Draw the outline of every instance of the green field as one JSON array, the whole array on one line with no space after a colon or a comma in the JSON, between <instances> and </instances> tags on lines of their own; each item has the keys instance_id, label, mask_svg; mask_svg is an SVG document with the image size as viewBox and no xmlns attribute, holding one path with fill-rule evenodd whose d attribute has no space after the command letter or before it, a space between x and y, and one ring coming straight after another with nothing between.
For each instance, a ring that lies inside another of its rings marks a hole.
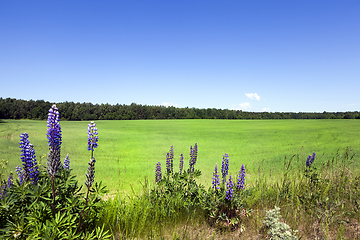
<instances>
[{"instance_id":1,"label":"green field","mask_svg":"<svg viewBox=\"0 0 360 240\"><path fill-rule=\"evenodd\" d=\"M355 120L131 120L127 121L97 121L99 136L99 146L94 153L96 160L96 181L104 181L111 191L129 189L131 184L137 190L146 177L153 183L155 166L158 161L162 163L163 175L165 171L166 154L173 144L175 153L174 168L177 172L180 154L184 153L184 168L187 168L190 146L198 143L198 159L196 167L202 171L201 182L206 185L210 185L215 163L221 166L222 156L228 152L230 159L229 173L234 176L239 171L241 164L245 164L247 169L247 181L251 182L261 165L262 171L274 174L281 173L285 155L300 154L302 160L296 164L304 164L307 155L315 151L320 162L333 156L339 148L342 153L347 146L353 148L356 154L355 161L359 162L360 144L360 120ZM20 120L3 120L0 124L0 159L9 160L8 171L13 170L16 165L21 165L19 144L19 135L24 132L28 132L30 141L34 146L38 162L41 158L42 165L46 165L46 155L48 151L46 133L46 121ZM62 160L68 152L70 156L70 165L80 181L84 180L90 154L87 150L87 122L78 122L62 121L61 126L63 135L62 154Z\"/></svg>"}]
</instances>

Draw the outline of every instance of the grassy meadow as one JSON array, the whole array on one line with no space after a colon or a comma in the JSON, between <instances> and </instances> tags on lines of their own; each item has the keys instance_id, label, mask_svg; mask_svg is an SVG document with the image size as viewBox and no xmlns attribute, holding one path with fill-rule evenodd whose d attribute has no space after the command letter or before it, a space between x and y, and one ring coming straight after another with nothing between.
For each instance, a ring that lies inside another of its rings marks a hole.
<instances>
[{"instance_id":1,"label":"grassy meadow","mask_svg":"<svg viewBox=\"0 0 360 240\"><path fill-rule=\"evenodd\" d=\"M235 177L243 163L246 167L248 184L255 179L259 170L267 176L275 177L282 172L285 156L289 157L294 154L300 154L300 161L294 164L303 165L308 155L315 151L319 161L325 161L334 156L339 148L342 153L347 146L354 149L356 163L359 164L360 138L360 122L356 120L161 120L107 121L96 121L99 134L99 146L94 153L96 160L96 181L103 181L112 192L125 190L129 191L132 187L136 190L140 188L146 176L151 184L154 180L155 164L160 161L165 172L166 155L171 145L175 147L174 168L177 172L180 153L184 153L184 168L187 169L190 147L198 143L198 160L195 167L203 172L200 182L206 186L210 186L215 163L221 166L222 158L225 153L229 154L230 160L229 173ZM0 124L0 158L9 161L7 171L14 171L15 166L21 165L19 144L19 135L24 132L28 132L30 141L34 146L38 161L41 160L41 164L46 165L46 155L48 151L46 133L46 121L22 120L3 120ZM63 142L61 156L63 160L68 152L70 156L70 166L80 181L83 181L90 155L87 149L87 122L83 121L78 122L61 121Z\"/></svg>"}]
</instances>

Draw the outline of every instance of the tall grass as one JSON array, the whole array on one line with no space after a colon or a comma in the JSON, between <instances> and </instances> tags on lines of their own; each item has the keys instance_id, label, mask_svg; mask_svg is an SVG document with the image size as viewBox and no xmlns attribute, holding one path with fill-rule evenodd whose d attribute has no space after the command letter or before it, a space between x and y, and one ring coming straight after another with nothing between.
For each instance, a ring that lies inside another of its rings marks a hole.
<instances>
[{"instance_id":1,"label":"tall grass","mask_svg":"<svg viewBox=\"0 0 360 240\"><path fill-rule=\"evenodd\" d=\"M355 162L352 150L348 148L342 153L337 152L333 157L321 162L316 159L311 170L311 176L306 169L305 163L306 159L300 159L299 154L285 159L283 163L283 173L281 177L269 180L267 172L263 173L260 168L256 181L247 185L243 194L243 207L247 212L246 217L242 217L242 223L236 227L224 228L224 225L215 224L211 220L208 212L199 205L189 208L184 202L181 194L163 195L165 196L156 195L156 200L151 193L151 187L145 182L142 193L131 193L125 194L119 193L113 198L106 201L101 221L110 229L116 239L142 239L146 238L153 239L227 239L231 238L258 239L269 237L268 230L263 221L267 212L276 206L281 208L282 221L289 225L294 230L298 230L297 237L304 239L360 239L360 195L359 184L360 178L359 163ZM296 165L300 161L304 162L302 166Z\"/></svg>"}]
</instances>

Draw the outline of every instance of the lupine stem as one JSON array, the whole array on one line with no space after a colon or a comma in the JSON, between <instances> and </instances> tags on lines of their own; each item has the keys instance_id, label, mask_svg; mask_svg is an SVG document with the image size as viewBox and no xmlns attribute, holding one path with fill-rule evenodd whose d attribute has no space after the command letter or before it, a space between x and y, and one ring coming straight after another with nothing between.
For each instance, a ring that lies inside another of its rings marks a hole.
<instances>
[{"instance_id":1,"label":"lupine stem","mask_svg":"<svg viewBox=\"0 0 360 240\"><path fill-rule=\"evenodd\" d=\"M78 231L80 231L82 227L83 223L82 220L82 216L88 204L89 199L89 195L90 189L94 181L95 175L95 166L94 149L97 148L98 144L98 134L97 130L96 125L92 120L88 127L87 131L88 135L88 151L91 151L91 159L89 163L88 170L87 169L85 184L87 188L86 200L84 208L80 214ZM89 208L88 210L85 214L84 218L86 218L87 212L88 214Z\"/></svg>"},{"instance_id":2,"label":"lupine stem","mask_svg":"<svg viewBox=\"0 0 360 240\"><path fill-rule=\"evenodd\" d=\"M55 104L49 109L47 124L48 130L47 132L48 144L50 152L48 155L47 171L52 181L52 195L53 199L52 206L52 213L55 218L55 200L56 196L55 185L55 177L58 173L61 163L60 158L61 136L61 128L59 123L60 119L58 110Z\"/></svg>"}]
</instances>

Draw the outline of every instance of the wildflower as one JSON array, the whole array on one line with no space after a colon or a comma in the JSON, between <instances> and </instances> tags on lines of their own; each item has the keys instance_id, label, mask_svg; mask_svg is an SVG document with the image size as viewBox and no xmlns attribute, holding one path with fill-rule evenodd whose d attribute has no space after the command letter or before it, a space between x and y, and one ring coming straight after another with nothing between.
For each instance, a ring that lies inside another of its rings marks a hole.
<instances>
[{"instance_id":1,"label":"wildflower","mask_svg":"<svg viewBox=\"0 0 360 240\"><path fill-rule=\"evenodd\" d=\"M166 162L167 174L170 175L168 174L173 173L173 162L174 152L173 147L172 145L169 151L166 156Z\"/></svg>"},{"instance_id":2,"label":"wildflower","mask_svg":"<svg viewBox=\"0 0 360 240\"><path fill-rule=\"evenodd\" d=\"M37 162L35 156L35 151L33 148L33 146L28 139L28 135L26 132L20 135L20 144L19 148L21 148L21 159L23 163L23 171L24 169L23 176L23 180L28 181L32 181L33 184L36 184L38 180L39 171L38 170Z\"/></svg>"},{"instance_id":3,"label":"wildflower","mask_svg":"<svg viewBox=\"0 0 360 240\"><path fill-rule=\"evenodd\" d=\"M221 172L222 170L222 174L223 184L225 188L226 176L228 175L229 163L229 156L226 152L225 155L223 155L222 167Z\"/></svg>"},{"instance_id":4,"label":"wildflower","mask_svg":"<svg viewBox=\"0 0 360 240\"><path fill-rule=\"evenodd\" d=\"M55 104L49 109L47 124L48 129L47 132L48 143L49 149L50 151L48 155L47 170L48 174L53 178L56 176L59 170L61 164L60 157L60 150L62 138L61 135L61 129L59 121L60 121L59 114L58 110Z\"/></svg>"},{"instance_id":5,"label":"wildflower","mask_svg":"<svg viewBox=\"0 0 360 240\"><path fill-rule=\"evenodd\" d=\"M171 165L171 159L169 151L166 156L166 165L167 175L168 175L172 172Z\"/></svg>"},{"instance_id":6,"label":"wildflower","mask_svg":"<svg viewBox=\"0 0 360 240\"><path fill-rule=\"evenodd\" d=\"M86 175L85 185L86 185L89 190L94 181L95 175L95 159L93 156L94 148L97 148L98 144L97 145L98 139L98 134L97 130L96 125L92 120L91 122L88 126L87 133L88 131L88 151L92 150L91 151L91 159L89 163L88 169Z\"/></svg>"},{"instance_id":7,"label":"wildflower","mask_svg":"<svg viewBox=\"0 0 360 240\"><path fill-rule=\"evenodd\" d=\"M240 171L239 169L239 174L238 178L237 187L239 189L243 189L245 184L245 167L243 163Z\"/></svg>"},{"instance_id":8,"label":"wildflower","mask_svg":"<svg viewBox=\"0 0 360 240\"><path fill-rule=\"evenodd\" d=\"M93 120L90 124L88 124L87 134L88 132L88 151L92 150L92 155L94 150L94 149L98 147L98 134L97 130L96 125Z\"/></svg>"},{"instance_id":9,"label":"wildflower","mask_svg":"<svg viewBox=\"0 0 360 240\"><path fill-rule=\"evenodd\" d=\"M227 183L226 198L229 202L230 201L233 199L233 184L231 175L229 175L229 181Z\"/></svg>"},{"instance_id":10,"label":"wildflower","mask_svg":"<svg viewBox=\"0 0 360 240\"><path fill-rule=\"evenodd\" d=\"M314 162L316 154L314 151L313 154L308 156L306 163L307 168L308 167Z\"/></svg>"},{"instance_id":11,"label":"wildflower","mask_svg":"<svg viewBox=\"0 0 360 240\"><path fill-rule=\"evenodd\" d=\"M2 198L7 196L6 189L7 188L9 188L10 189L12 185L13 181L12 173L11 172L7 181L7 184L4 183L6 182L1 183L0 190L0 199L4 199Z\"/></svg>"},{"instance_id":12,"label":"wildflower","mask_svg":"<svg viewBox=\"0 0 360 240\"><path fill-rule=\"evenodd\" d=\"M68 170L69 170L69 166L70 162L69 158L69 154L68 153L64 160L63 167L63 169Z\"/></svg>"},{"instance_id":13,"label":"wildflower","mask_svg":"<svg viewBox=\"0 0 360 240\"><path fill-rule=\"evenodd\" d=\"M216 163L215 168L213 174L212 188L216 188L214 189L216 190L220 189L219 184L220 186L219 177L219 176L217 168L217 164Z\"/></svg>"},{"instance_id":14,"label":"wildflower","mask_svg":"<svg viewBox=\"0 0 360 240\"><path fill-rule=\"evenodd\" d=\"M311 164L314 162L316 154L314 151L313 154L310 160Z\"/></svg>"},{"instance_id":15,"label":"wildflower","mask_svg":"<svg viewBox=\"0 0 360 240\"><path fill-rule=\"evenodd\" d=\"M180 174L182 174L183 168L183 162L184 164L183 159L183 154L181 154L180 157L179 170L180 168Z\"/></svg>"},{"instance_id":16,"label":"wildflower","mask_svg":"<svg viewBox=\"0 0 360 240\"><path fill-rule=\"evenodd\" d=\"M196 142L193 148L191 145L190 150L190 154L189 167L189 171L190 173L194 172L194 165L196 164L197 158L197 144Z\"/></svg>"},{"instance_id":17,"label":"wildflower","mask_svg":"<svg viewBox=\"0 0 360 240\"><path fill-rule=\"evenodd\" d=\"M7 196L7 195L5 191L6 190L6 186L3 182L0 187L0 199L4 199L2 198Z\"/></svg>"},{"instance_id":18,"label":"wildflower","mask_svg":"<svg viewBox=\"0 0 360 240\"><path fill-rule=\"evenodd\" d=\"M10 174L7 181L7 188L11 188L11 187L13 183L13 177L11 172Z\"/></svg>"},{"instance_id":19,"label":"wildflower","mask_svg":"<svg viewBox=\"0 0 360 240\"><path fill-rule=\"evenodd\" d=\"M306 162L306 166L309 167L310 165L310 163L311 155L309 155Z\"/></svg>"},{"instance_id":20,"label":"wildflower","mask_svg":"<svg viewBox=\"0 0 360 240\"><path fill-rule=\"evenodd\" d=\"M96 162L94 157L92 157L91 161L88 162L88 169L86 174L85 185L86 185L89 190L92 185L94 181L95 175L95 162Z\"/></svg>"},{"instance_id":21,"label":"wildflower","mask_svg":"<svg viewBox=\"0 0 360 240\"><path fill-rule=\"evenodd\" d=\"M20 184L21 187L23 180L24 172L19 165L16 167L15 166L15 171L17 174L19 178Z\"/></svg>"},{"instance_id":22,"label":"wildflower","mask_svg":"<svg viewBox=\"0 0 360 240\"><path fill-rule=\"evenodd\" d=\"M169 152L170 162L170 167L172 173L173 171L173 164L174 152L173 145L172 145Z\"/></svg>"},{"instance_id":23,"label":"wildflower","mask_svg":"<svg viewBox=\"0 0 360 240\"><path fill-rule=\"evenodd\" d=\"M157 182L161 181L162 177L161 168L161 164L159 161L156 166L155 173L155 182Z\"/></svg>"}]
</instances>

